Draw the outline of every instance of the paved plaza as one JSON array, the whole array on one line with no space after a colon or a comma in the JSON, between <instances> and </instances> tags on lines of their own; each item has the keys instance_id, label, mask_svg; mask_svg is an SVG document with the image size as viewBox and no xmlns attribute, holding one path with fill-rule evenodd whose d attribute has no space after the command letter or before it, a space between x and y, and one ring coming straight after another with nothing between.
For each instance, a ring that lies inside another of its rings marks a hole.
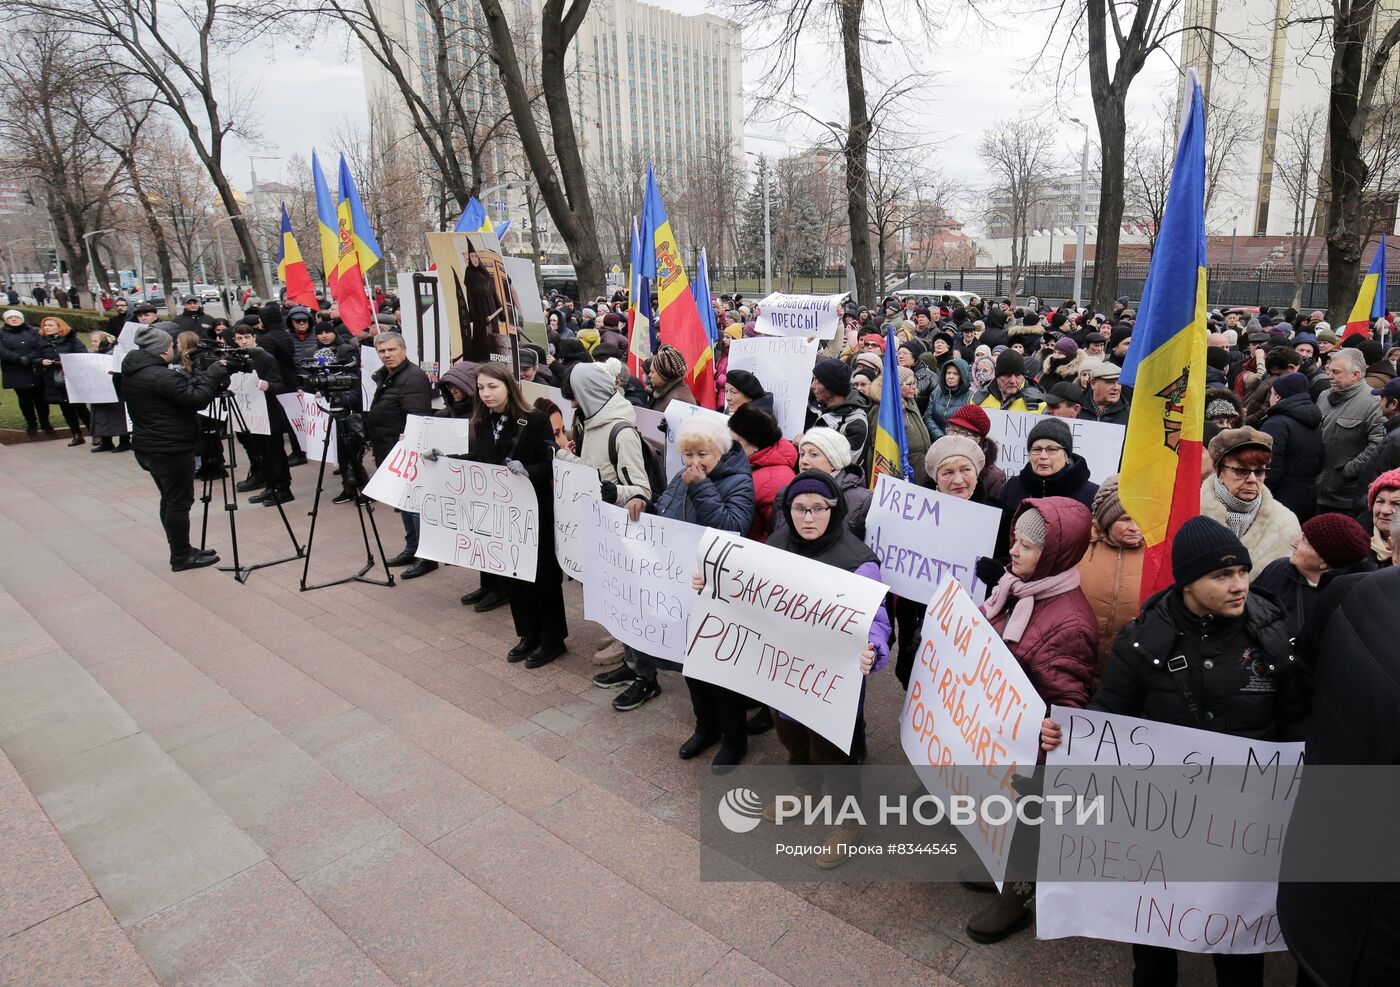
<instances>
[{"instance_id":1,"label":"paved plaza","mask_svg":"<svg viewBox=\"0 0 1400 987\"><path fill-rule=\"evenodd\" d=\"M1127 946L1091 941L1038 942L1026 932L994 947L970 944L962 925L985 898L951 885L818 883L795 885L701 883L698 873L699 775L707 765L675 757L694 722L680 677L663 674L661 698L621 715L589 680L599 628L582 620L580 587L570 584L570 655L532 671L502 658L514 639L507 609L479 615L457 603L478 577L453 567L391 588L355 584L299 593L300 562L255 572L245 586L216 569L170 573L152 483L128 454L98 454L45 442L0 447L0 980L2 985L251 984L862 984L1071 985L1127 983ZM348 574L363 560L354 509L323 501L312 580ZM874 679L868 713L872 761L898 763L899 686L890 670ZM236 516L244 562L277 558L290 548L275 511L245 504ZM289 518L304 540L315 467L296 468ZM210 518L210 544L228 556L228 525L217 501ZM755 739L752 760L779 762L781 748L772 733ZM1182 983L1211 983L1208 963L1195 956L1184 962ZM403 532L392 511L375 512L391 554ZM1292 962L1277 956L1269 964L1271 983L1291 983Z\"/></svg>"}]
</instances>

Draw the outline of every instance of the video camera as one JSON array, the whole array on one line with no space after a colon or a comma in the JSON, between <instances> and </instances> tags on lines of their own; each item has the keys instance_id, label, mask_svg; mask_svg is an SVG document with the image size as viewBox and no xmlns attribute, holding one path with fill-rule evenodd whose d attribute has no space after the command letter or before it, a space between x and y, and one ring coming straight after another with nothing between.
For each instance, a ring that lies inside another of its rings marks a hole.
<instances>
[{"instance_id":1,"label":"video camera","mask_svg":"<svg viewBox=\"0 0 1400 987\"><path fill-rule=\"evenodd\" d=\"M334 396L357 391L361 385L358 364L352 361L335 362L333 350L326 348L318 351L312 359L298 363L298 377L299 387L306 391Z\"/></svg>"},{"instance_id":2,"label":"video camera","mask_svg":"<svg viewBox=\"0 0 1400 987\"><path fill-rule=\"evenodd\" d=\"M245 351L235 346L230 346L207 340L201 340L194 349L192 356L192 365L199 371L206 370L214 364L222 361L230 373L245 372L253 372L254 368L251 356Z\"/></svg>"}]
</instances>

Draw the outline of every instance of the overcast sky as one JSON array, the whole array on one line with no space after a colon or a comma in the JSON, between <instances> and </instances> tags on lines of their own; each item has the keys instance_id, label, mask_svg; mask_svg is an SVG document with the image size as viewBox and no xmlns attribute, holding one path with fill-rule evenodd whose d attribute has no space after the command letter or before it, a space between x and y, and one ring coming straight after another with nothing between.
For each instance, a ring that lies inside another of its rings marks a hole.
<instances>
[{"instance_id":1,"label":"overcast sky","mask_svg":"<svg viewBox=\"0 0 1400 987\"><path fill-rule=\"evenodd\" d=\"M945 26L926 42L871 46L867 64L873 87L917 73L930 80L899 122L926 144L943 174L974 187L984 178L975 150L979 133L994 121L1025 116L1034 125L1062 128L1065 135L1065 172L1078 169L1082 130L1058 120L1049 87L1056 73L1052 60L1039 57L1048 26L1024 15L992 14L988 25L966 19ZM306 51L292 51L289 46L270 46L255 59L239 59L238 74L259 86L260 140L255 148L241 142L230 148L229 159L240 188L249 186L249 155L308 156L313 146L329 154L332 132L347 120L363 128L366 123L364 82L358 50L349 45L347 37L322 34ZM799 98L823 120L843 121L845 101L835 49L816 37L804 49ZM754 152L782 153L784 145L762 137L777 137L793 150L820 141L825 133L817 124L765 119L751 105L745 143ZM1130 98L1129 123L1152 121L1163 94L1177 91L1177 71L1172 59L1158 54L1136 80ZM1094 125L1086 72L1082 70L1058 96L1062 112ZM750 98L758 89L761 71L769 61L756 32L749 31L744 59L745 89ZM714 0L657 0L657 6L688 14L716 10ZM288 179L283 162L257 160L260 181ZM900 33L869 26L868 37L882 40ZM975 227L974 216L963 217Z\"/></svg>"}]
</instances>

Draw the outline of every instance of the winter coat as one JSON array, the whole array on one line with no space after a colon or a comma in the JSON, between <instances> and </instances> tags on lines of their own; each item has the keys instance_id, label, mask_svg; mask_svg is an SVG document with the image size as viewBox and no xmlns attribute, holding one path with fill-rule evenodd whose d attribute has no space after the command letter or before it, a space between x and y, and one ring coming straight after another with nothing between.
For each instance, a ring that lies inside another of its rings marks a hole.
<instances>
[{"instance_id":1,"label":"winter coat","mask_svg":"<svg viewBox=\"0 0 1400 987\"><path fill-rule=\"evenodd\" d=\"M948 363L957 368L960 376L960 383L956 388L949 390L942 372L938 377L925 409L923 418L931 440L935 441L946 433L947 421L956 410L971 401L971 372L969 366L964 360L955 358Z\"/></svg>"},{"instance_id":2,"label":"winter coat","mask_svg":"<svg viewBox=\"0 0 1400 987\"><path fill-rule=\"evenodd\" d=\"M26 323L18 327L0 326L0 383L6 389L29 389L43 384L43 375L38 363L42 346L37 328Z\"/></svg>"},{"instance_id":3,"label":"winter coat","mask_svg":"<svg viewBox=\"0 0 1400 987\"><path fill-rule=\"evenodd\" d=\"M126 354L122 361L122 396L133 425L132 443L135 452L156 455L190 453L197 451L201 441L201 427L197 412L211 403L215 395L227 385L228 373L224 366L216 363L202 373L188 374L175 370L160 357L140 348Z\"/></svg>"},{"instance_id":4,"label":"winter coat","mask_svg":"<svg viewBox=\"0 0 1400 987\"><path fill-rule=\"evenodd\" d=\"M660 389L653 392L650 402L650 408L659 412L664 412L671 402L677 401L695 405L699 404L683 378L668 382Z\"/></svg>"},{"instance_id":5,"label":"winter coat","mask_svg":"<svg viewBox=\"0 0 1400 987\"><path fill-rule=\"evenodd\" d=\"M1291 543L1302 531L1296 515L1275 499L1266 485L1259 493L1263 501L1254 521L1241 540L1250 553L1252 565L1251 580L1257 579L1270 561L1291 556ZM1201 505L1200 514L1218 521L1227 525L1227 513L1224 505L1214 494L1214 476L1203 480L1200 496Z\"/></svg>"},{"instance_id":6,"label":"winter coat","mask_svg":"<svg viewBox=\"0 0 1400 987\"><path fill-rule=\"evenodd\" d=\"M427 374L410 360L406 359L392 374L386 366L374 372L373 378L378 387L369 411L364 415L365 430L375 461L382 461L387 457L403 432L408 415L432 415L432 386Z\"/></svg>"},{"instance_id":7,"label":"winter coat","mask_svg":"<svg viewBox=\"0 0 1400 987\"><path fill-rule=\"evenodd\" d=\"M1025 499L1036 497L1068 497L1089 508L1099 487L1089 479L1089 469L1083 457L1072 453L1065 467L1051 477L1042 477L1034 473L1029 461L1016 476L1009 478L1001 491L1000 502L1004 509L995 552L995 558L1004 559L1008 557L1011 520Z\"/></svg>"},{"instance_id":8,"label":"winter coat","mask_svg":"<svg viewBox=\"0 0 1400 987\"><path fill-rule=\"evenodd\" d=\"M1304 658L1312 675L1312 714L1304 730L1306 765L1393 765L1400 762L1400 650L1394 646L1400 630L1394 601L1400 597L1400 570L1391 568L1376 574L1340 578L1319 610L1328 616L1318 629L1322 639L1347 642L1347 648L1327 649L1316 655L1305 649ZM1394 984L1400 979L1400 884L1396 883L1279 883L1277 916L1294 958L1313 983L1339 985ZM1294 813L1323 811L1329 819L1346 799L1332 791L1328 777L1305 770ZM1286 837L1283 849L1285 870L1294 851Z\"/></svg>"},{"instance_id":9,"label":"winter coat","mask_svg":"<svg viewBox=\"0 0 1400 987\"><path fill-rule=\"evenodd\" d=\"M291 341L294 362L300 364L312 360L316 352L320 347L314 326L310 326L305 335L299 335L289 329L287 333Z\"/></svg>"},{"instance_id":10,"label":"winter coat","mask_svg":"<svg viewBox=\"0 0 1400 987\"><path fill-rule=\"evenodd\" d=\"M926 475L925 457L931 442L926 425L919 412L916 402L912 399L904 399L902 404L908 460L913 473L913 482L918 485L922 485ZM874 461L874 445L878 422L879 412L878 401L872 405L868 413L868 435L864 461L869 463Z\"/></svg>"},{"instance_id":11,"label":"winter coat","mask_svg":"<svg viewBox=\"0 0 1400 987\"><path fill-rule=\"evenodd\" d=\"M202 308L194 313L182 313L171 320L178 327L180 332L190 331L196 333L202 340L212 338L213 317L206 315Z\"/></svg>"},{"instance_id":12,"label":"winter coat","mask_svg":"<svg viewBox=\"0 0 1400 987\"><path fill-rule=\"evenodd\" d=\"M1004 470L997 465L999 447L995 440L989 437L980 440L979 445L984 453L985 465L979 477L980 484L988 502L995 505L1000 503L1007 480Z\"/></svg>"},{"instance_id":13,"label":"winter coat","mask_svg":"<svg viewBox=\"0 0 1400 987\"><path fill-rule=\"evenodd\" d=\"M795 469L798 457L797 449L790 440L783 438L773 445L757 451L748 457L752 473L755 505L754 518L747 536L756 541L765 542L772 525L773 507L777 497L795 477Z\"/></svg>"},{"instance_id":14,"label":"winter coat","mask_svg":"<svg viewBox=\"0 0 1400 987\"><path fill-rule=\"evenodd\" d=\"M1383 473L1400 467L1400 416L1385 420L1385 437L1372 454L1368 453L1358 475L1357 496L1351 512L1355 517L1367 512L1366 494L1371 483Z\"/></svg>"},{"instance_id":15,"label":"winter coat","mask_svg":"<svg viewBox=\"0 0 1400 987\"><path fill-rule=\"evenodd\" d=\"M1326 464L1317 481L1317 506L1319 511L1349 511L1357 492L1357 477L1362 466L1366 465L1363 455L1371 445L1379 445L1385 434L1384 422L1378 399L1364 382L1357 383L1344 397L1335 389L1327 390L1316 402L1322 414L1321 434L1325 449Z\"/></svg>"},{"instance_id":16,"label":"winter coat","mask_svg":"<svg viewBox=\"0 0 1400 987\"><path fill-rule=\"evenodd\" d=\"M687 486L683 480L684 470L678 471L654 505L654 513L669 518L742 534L750 531L755 513L755 489L749 461L736 442L730 448L707 476Z\"/></svg>"},{"instance_id":17,"label":"winter coat","mask_svg":"<svg viewBox=\"0 0 1400 987\"><path fill-rule=\"evenodd\" d=\"M1019 640L1006 644L1026 673L1044 703L1081 708L1088 700L1097 659L1098 619L1083 591L1078 586L1065 592L1035 601L1029 624ZM1046 538L1038 565L1027 581L1039 580L1073 569L1084 555L1091 524L1088 509L1076 510L1059 498L1033 498L1025 502L1046 517ZM1001 635L1018 598L1009 596L1005 610L991 617L992 628Z\"/></svg>"},{"instance_id":18,"label":"winter coat","mask_svg":"<svg viewBox=\"0 0 1400 987\"><path fill-rule=\"evenodd\" d=\"M45 387L45 400L53 405L68 401L61 363L61 354L73 354L89 352L80 337L74 331L64 335L48 337L40 336L40 349L35 368L43 374ZM41 367L41 360L51 360L55 362L50 367Z\"/></svg>"},{"instance_id":19,"label":"winter coat","mask_svg":"<svg viewBox=\"0 0 1400 987\"><path fill-rule=\"evenodd\" d=\"M258 335L258 346L271 354L278 363L280 374L283 380L295 382L297 378L296 360L292 337L279 321L274 327L266 329Z\"/></svg>"},{"instance_id":20,"label":"winter coat","mask_svg":"<svg viewBox=\"0 0 1400 987\"><path fill-rule=\"evenodd\" d=\"M552 557L553 517L553 500L552 493L554 446L553 429L548 411L532 408L526 415L506 415L498 437L492 427L490 415L472 426L471 450L467 458L476 462L504 465L507 460L516 460L524 466L539 501L541 550L540 557L542 564L546 554ZM544 544L547 539L552 544L548 547Z\"/></svg>"},{"instance_id":21,"label":"winter coat","mask_svg":"<svg viewBox=\"0 0 1400 987\"><path fill-rule=\"evenodd\" d=\"M1277 501L1292 511L1301 522L1310 519L1316 512L1317 480L1324 468L1325 454L1320 428L1322 415L1315 403L1304 392L1284 398L1266 410L1258 428L1273 438L1273 450L1266 485Z\"/></svg>"},{"instance_id":22,"label":"winter coat","mask_svg":"<svg viewBox=\"0 0 1400 987\"><path fill-rule=\"evenodd\" d=\"M939 375L923 363L916 361L913 370L916 380L916 392L915 397L921 416L925 413L932 393L935 389Z\"/></svg>"},{"instance_id":23,"label":"winter coat","mask_svg":"<svg viewBox=\"0 0 1400 987\"><path fill-rule=\"evenodd\" d=\"M1328 586L1342 576L1356 573L1375 572L1375 560L1368 555L1356 565L1324 571L1317 586L1310 585L1300 571L1286 558L1277 559L1269 563L1254 580L1253 588L1267 591L1283 611L1289 633L1295 640L1299 639L1313 619L1318 601Z\"/></svg>"},{"instance_id":24,"label":"winter coat","mask_svg":"<svg viewBox=\"0 0 1400 987\"><path fill-rule=\"evenodd\" d=\"M640 433L635 429L636 417L632 406L621 394L614 394L590 417L584 417L585 409L580 407L574 422L583 421L582 437L575 454L561 449L555 455L559 459L591 466L599 470L601 482L616 484L617 491L614 503L621 506L637 496L650 501L653 495L648 482ZM619 423L630 427L621 428L616 440L617 462L609 459L610 433Z\"/></svg>"},{"instance_id":25,"label":"winter coat","mask_svg":"<svg viewBox=\"0 0 1400 987\"><path fill-rule=\"evenodd\" d=\"M1094 673L1094 685L1096 689L1119 630L1138 615L1145 546L1131 549L1116 546L1107 541L1103 533L1094 524L1089 548L1078 566L1081 578L1081 589L1096 614L1099 626L1097 660Z\"/></svg>"},{"instance_id":26,"label":"winter coat","mask_svg":"<svg viewBox=\"0 0 1400 987\"><path fill-rule=\"evenodd\" d=\"M1079 416L1079 420L1103 422L1127 426L1130 410L1130 406L1128 400L1122 396L1118 402L1101 409L1094 403L1091 396L1087 392Z\"/></svg>"},{"instance_id":27,"label":"winter coat","mask_svg":"<svg viewBox=\"0 0 1400 987\"><path fill-rule=\"evenodd\" d=\"M476 376L480 365L476 362L463 360L452 365L439 379L438 388L444 402L444 408L435 412L435 417L450 418L469 418L472 412L477 392L477 381ZM463 391L466 397L461 403L456 402L446 387L450 384Z\"/></svg>"},{"instance_id":28,"label":"winter coat","mask_svg":"<svg viewBox=\"0 0 1400 987\"><path fill-rule=\"evenodd\" d=\"M830 408L822 408L813 416L810 412L807 427L830 427L845 435L852 448L852 463L859 467L862 463L870 432L867 414L869 406L864 397L853 389L841 404Z\"/></svg>"},{"instance_id":29,"label":"winter coat","mask_svg":"<svg viewBox=\"0 0 1400 987\"><path fill-rule=\"evenodd\" d=\"M866 521L873 495L859 468L849 467L836 473L834 477L845 501L847 527L859 538L864 541L866 530ZM786 528L786 515L780 510L773 510L769 538ZM784 494L780 492L778 503Z\"/></svg>"},{"instance_id":30,"label":"winter coat","mask_svg":"<svg viewBox=\"0 0 1400 987\"><path fill-rule=\"evenodd\" d=\"M1250 591L1243 616L1231 619L1195 616L1187 608L1176 586L1155 593L1145 604L1141 615L1121 629L1103 672L1102 682L1087 708L1259 740L1278 740L1293 737L1307 713L1307 690L1281 609L1265 594ZM1184 683L1198 708L1200 719L1193 715L1182 689ZM1175 672L1168 667L1180 656L1185 658L1186 669Z\"/></svg>"},{"instance_id":31,"label":"winter coat","mask_svg":"<svg viewBox=\"0 0 1400 987\"><path fill-rule=\"evenodd\" d=\"M996 380L994 378L985 390L975 391L972 401L985 409L1039 413L1043 410L1042 392L1029 385L1014 394L1002 396Z\"/></svg>"}]
</instances>

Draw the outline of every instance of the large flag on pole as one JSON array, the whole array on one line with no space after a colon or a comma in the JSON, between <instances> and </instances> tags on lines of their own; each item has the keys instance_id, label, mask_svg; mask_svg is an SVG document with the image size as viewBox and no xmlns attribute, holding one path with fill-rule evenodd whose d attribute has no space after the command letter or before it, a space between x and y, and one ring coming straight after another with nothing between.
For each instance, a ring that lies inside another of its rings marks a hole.
<instances>
[{"instance_id":1,"label":"large flag on pole","mask_svg":"<svg viewBox=\"0 0 1400 987\"><path fill-rule=\"evenodd\" d=\"M338 277L339 247L337 232L338 222L335 202L329 190L317 156L313 149L312 166L321 256L328 295L338 296L336 289Z\"/></svg>"},{"instance_id":2,"label":"large flag on pole","mask_svg":"<svg viewBox=\"0 0 1400 987\"><path fill-rule=\"evenodd\" d=\"M511 225L511 220L507 219L498 226L493 227L487 210L475 196L470 196L468 202L452 232L493 232L498 240L502 240Z\"/></svg>"},{"instance_id":3,"label":"large flag on pole","mask_svg":"<svg viewBox=\"0 0 1400 987\"><path fill-rule=\"evenodd\" d=\"M1383 232L1378 249L1360 287L1355 303L1349 316L1342 336L1343 340L1355 334L1362 334L1369 339L1371 330L1376 320L1384 317L1386 310L1387 289L1386 280L1386 238Z\"/></svg>"},{"instance_id":4,"label":"large flag on pole","mask_svg":"<svg viewBox=\"0 0 1400 987\"><path fill-rule=\"evenodd\" d=\"M881 392L873 444L873 457L871 462L870 481L872 489L876 486L878 476L882 474L913 482L914 474L910 463L897 356L898 351L892 327L886 329L886 343L883 369L880 380Z\"/></svg>"},{"instance_id":5,"label":"large flag on pole","mask_svg":"<svg viewBox=\"0 0 1400 987\"><path fill-rule=\"evenodd\" d=\"M1182 127L1165 208L1138 311L1133 340L1123 366L1121 383L1135 387L1122 459L1119 493L1124 507L1143 532L1146 546L1141 587L1142 600L1171 583L1170 544L1182 523L1199 513L1206 362L1206 247L1204 213L1205 155L1205 107L1196 70L1188 71L1189 107Z\"/></svg>"},{"instance_id":6,"label":"large flag on pole","mask_svg":"<svg viewBox=\"0 0 1400 987\"><path fill-rule=\"evenodd\" d=\"M373 321L373 311L366 295L359 250L365 242L355 226L356 220L354 206L359 201L356 195L353 204L349 193L353 192L353 182L347 186L349 173L342 156L340 176L340 198L336 208L336 255L333 291L343 323L353 333L363 332ZM372 244L374 239L368 228L367 219L365 233ZM377 253L378 247L376 242L372 249Z\"/></svg>"},{"instance_id":7,"label":"large flag on pole","mask_svg":"<svg viewBox=\"0 0 1400 987\"><path fill-rule=\"evenodd\" d=\"M642 377L644 362L652 356L651 338L653 322L650 305L650 283L643 274L644 253L637 221L634 216L629 259L629 285L628 322L629 344L627 361L629 372L636 377Z\"/></svg>"},{"instance_id":8,"label":"large flag on pole","mask_svg":"<svg viewBox=\"0 0 1400 987\"><path fill-rule=\"evenodd\" d=\"M367 274L380 260L382 252L372 231L368 217L363 207L346 160L342 153L339 165L339 192L341 202L348 204L355 251L361 275Z\"/></svg>"},{"instance_id":9,"label":"large flag on pole","mask_svg":"<svg viewBox=\"0 0 1400 987\"><path fill-rule=\"evenodd\" d=\"M696 280L692 288L692 292L707 336L712 347L719 342L719 329L713 301L710 290L706 249L702 247L698 254Z\"/></svg>"},{"instance_id":10,"label":"large flag on pole","mask_svg":"<svg viewBox=\"0 0 1400 987\"><path fill-rule=\"evenodd\" d=\"M287 299L314 310L318 307L314 283L301 254L299 246L294 236L284 202L281 207L281 240L277 268L278 277L285 285Z\"/></svg>"},{"instance_id":11,"label":"large flag on pole","mask_svg":"<svg viewBox=\"0 0 1400 987\"><path fill-rule=\"evenodd\" d=\"M662 343L675 347L684 357L687 369L686 383L700 406L713 409L718 405L714 384L713 352L682 264L680 250L655 183L654 174L649 164L647 174L646 225L652 229L656 285L658 300L659 337Z\"/></svg>"}]
</instances>

